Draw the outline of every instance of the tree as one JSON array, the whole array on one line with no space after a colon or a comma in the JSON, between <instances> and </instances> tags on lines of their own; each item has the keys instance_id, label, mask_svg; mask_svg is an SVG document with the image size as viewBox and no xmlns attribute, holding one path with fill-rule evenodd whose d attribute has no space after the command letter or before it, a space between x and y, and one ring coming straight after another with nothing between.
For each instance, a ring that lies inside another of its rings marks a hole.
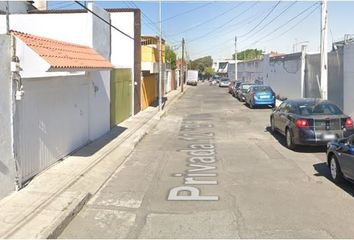
<instances>
[{"instance_id":1,"label":"tree","mask_svg":"<svg viewBox=\"0 0 354 240\"><path fill-rule=\"evenodd\" d=\"M248 49L241 52L237 53L237 60L249 60L258 59L263 55L263 51L262 50L254 49ZM235 54L232 54L232 59L235 59Z\"/></svg>"},{"instance_id":2,"label":"tree","mask_svg":"<svg viewBox=\"0 0 354 240\"><path fill-rule=\"evenodd\" d=\"M188 66L188 68L194 70L198 70L199 74L203 74L206 68L211 67L213 62L211 56L207 56L205 57L199 58L190 62Z\"/></svg>"},{"instance_id":3,"label":"tree","mask_svg":"<svg viewBox=\"0 0 354 240\"><path fill-rule=\"evenodd\" d=\"M171 69L174 70L176 69L176 54L172 49L170 46L166 45L165 54L166 62L170 64L171 65Z\"/></svg>"},{"instance_id":4,"label":"tree","mask_svg":"<svg viewBox=\"0 0 354 240\"><path fill-rule=\"evenodd\" d=\"M206 67L203 73L203 74L205 78L209 78L213 76L214 76L215 72L213 68L211 67L207 67L207 69Z\"/></svg>"}]
</instances>

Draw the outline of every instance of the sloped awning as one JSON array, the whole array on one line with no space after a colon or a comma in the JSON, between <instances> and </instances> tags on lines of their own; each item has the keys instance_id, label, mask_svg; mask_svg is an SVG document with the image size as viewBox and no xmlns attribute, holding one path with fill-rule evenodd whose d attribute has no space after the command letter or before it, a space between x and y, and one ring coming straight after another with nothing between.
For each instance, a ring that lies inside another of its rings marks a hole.
<instances>
[{"instance_id":1,"label":"sloped awning","mask_svg":"<svg viewBox=\"0 0 354 240\"><path fill-rule=\"evenodd\" d=\"M11 31L11 34L18 38L23 42L43 59L50 65L49 71L62 71L79 70L83 71L88 70L109 70L114 66L107 60L93 49L87 46L70 43L33 35L25 33L15 31Z\"/></svg>"}]
</instances>

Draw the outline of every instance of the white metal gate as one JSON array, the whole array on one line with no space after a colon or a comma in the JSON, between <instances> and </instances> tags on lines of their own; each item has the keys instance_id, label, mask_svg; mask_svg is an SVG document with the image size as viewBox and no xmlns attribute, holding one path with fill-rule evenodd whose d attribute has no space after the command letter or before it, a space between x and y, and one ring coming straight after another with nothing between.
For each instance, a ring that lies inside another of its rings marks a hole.
<instances>
[{"instance_id":1,"label":"white metal gate","mask_svg":"<svg viewBox=\"0 0 354 240\"><path fill-rule=\"evenodd\" d=\"M79 147L87 143L89 138L88 127L88 82L82 77L62 77L35 79L24 79L24 98L18 102L18 136L17 157L21 174L22 183L32 177Z\"/></svg>"}]
</instances>

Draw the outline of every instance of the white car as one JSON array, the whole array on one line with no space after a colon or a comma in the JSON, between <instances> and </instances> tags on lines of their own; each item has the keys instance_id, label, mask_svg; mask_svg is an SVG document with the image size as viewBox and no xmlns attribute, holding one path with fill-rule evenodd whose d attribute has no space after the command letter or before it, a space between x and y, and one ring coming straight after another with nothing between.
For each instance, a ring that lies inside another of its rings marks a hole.
<instances>
[{"instance_id":1,"label":"white car","mask_svg":"<svg viewBox=\"0 0 354 240\"><path fill-rule=\"evenodd\" d=\"M230 80L227 78L221 78L219 82L219 87L228 87L230 84Z\"/></svg>"}]
</instances>

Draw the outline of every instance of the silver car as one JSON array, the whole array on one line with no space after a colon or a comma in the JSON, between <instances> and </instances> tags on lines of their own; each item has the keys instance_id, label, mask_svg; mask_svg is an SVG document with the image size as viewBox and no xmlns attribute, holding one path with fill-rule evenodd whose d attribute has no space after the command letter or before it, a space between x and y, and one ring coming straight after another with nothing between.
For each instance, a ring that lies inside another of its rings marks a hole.
<instances>
[{"instance_id":1,"label":"silver car","mask_svg":"<svg viewBox=\"0 0 354 240\"><path fill-rule=\"evenodd\" d=\"M230 80L227 78L221 78L219 82L219 87L228 87L230 83Z\"/></svg>"}]
</instances>

